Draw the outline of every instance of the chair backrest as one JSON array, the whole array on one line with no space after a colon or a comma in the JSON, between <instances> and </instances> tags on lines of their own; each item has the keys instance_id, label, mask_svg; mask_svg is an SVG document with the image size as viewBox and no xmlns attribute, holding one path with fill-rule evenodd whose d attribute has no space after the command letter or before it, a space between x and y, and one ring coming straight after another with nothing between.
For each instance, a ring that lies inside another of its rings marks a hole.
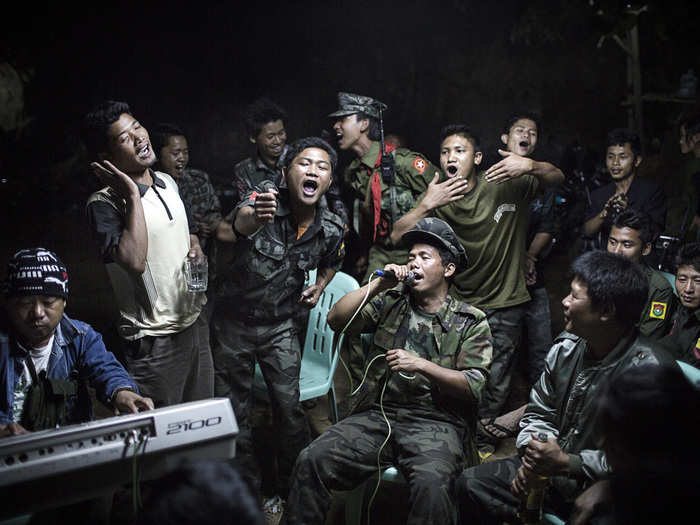
<instances>
[{"instance_id":1,"label":"chair backrest","mask_svg":"<svg viewBox=\"0 0 700 525\"><path fill-rule=\"evenodd\" d=\"M697 368L687 363L681 361L677 361L678 364L685 376L695 387L700 389L700 369Z\"/></svg>"},{"instance_id":2,"label":"chair backrest","mask_svg":"<svg viewBox=\"0 0 700 525\"><path fill-rule=\"evenodd\" d=\"M338 352L332 352L335 333L327 323L327 314L335 303L348 292L359 288L358 282L351 276L343 272L337 272L334 277L324 290L320 297L316 306L310 311L309 315L302 363L302 367L307 363L324 364L332 377L337 362ZM315 277L309 276L310 283L315 282ZM342 338L339 338L337 348L342 342Z\"/></svg>"}]
</instances>

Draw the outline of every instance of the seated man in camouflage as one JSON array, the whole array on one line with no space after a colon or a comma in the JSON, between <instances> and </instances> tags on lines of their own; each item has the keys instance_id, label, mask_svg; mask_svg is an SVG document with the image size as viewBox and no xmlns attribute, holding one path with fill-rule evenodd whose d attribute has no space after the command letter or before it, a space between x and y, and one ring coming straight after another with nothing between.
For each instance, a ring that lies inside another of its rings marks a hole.
<instances>
[{"instance_id":1,"label":"seated man in camouflage","mask_svg":"<svg viewBox=\"0 0 700 525\"><path fill-rule=\"evenodd\" d=\"M0 398L0 436L14 435L54 427L59 424L69 424L91 420L92 413L87 382L96 390L98 399L119 411L136 413L140 410L153 408L153 400L139 396L137 387L112 353L107 351L100 335L87 324L69 318L64 312L68 291L68 278L66 268L54 253L42 248L35 248L18 251L10 261L5 289L5 310L0 318L0 383L2 387Z\"/></svg>"},{"instance_id":2,"label":"seated man in camouflage","mask_svg":"<svg viewBox=\"0 0 700 525\"><path fill-rule=\"evenodd\" d=\"M451 228L440 219L426 218L403 236L403 243L410 248L408 266L385 265L385 274L341 298L329 313L328 322L334 330L341 331L351 319L347 333L374 333L367 361L368 379L358 389L358 401L353 414L327 430L301 453L296 463L284 520L289 524L324 524L332 490L348 490L375 473L379 459L383 466L395 465L408 481L410 493L408 524L456 523L454 481L464 466L478 463L473 437L476 411L491 359L491 335L484 313L448 294L450 281L455 272L466 265L466 254ZM370 302L363 307L366 294ZM398 280L406 283L395 288Z\"/></svg>"}]
</instances>

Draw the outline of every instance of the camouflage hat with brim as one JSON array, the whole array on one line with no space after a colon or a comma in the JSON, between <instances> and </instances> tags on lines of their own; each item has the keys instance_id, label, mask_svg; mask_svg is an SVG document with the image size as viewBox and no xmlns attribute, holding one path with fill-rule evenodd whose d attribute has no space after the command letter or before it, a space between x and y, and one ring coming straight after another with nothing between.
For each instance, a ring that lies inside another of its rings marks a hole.
<instances>
[{"instance_id":1,"label":"camouflage hat with brim","mask_svg":"<svg viewBox=\"0 0 700 525\"><path fill-rule=\"evenodd\" d=\"M457 236L451 227L445 221L435 218L425 218L418 221L414 227L402 236L401 241L404 246L409 249L416 243L426 243L434 246L436 243L446 249L454 256L457 261L457 272L465 270L467 266L468 259L465 251Z\"/></svg>"},{"instance_id":2,"label":"camouflage hat with brim","mask_svg":"<svg viewBox=\"0 0 700 525\"><path fill-rule=\"evenodd\" d=\"M339 109L327 116L330 117L342 117L362 112L371 117L379 119L379 108L383 111L387 109L386 105L370 97L366 96L343 92L338 92L338 101Z\"/></svg>"}]
</instances>

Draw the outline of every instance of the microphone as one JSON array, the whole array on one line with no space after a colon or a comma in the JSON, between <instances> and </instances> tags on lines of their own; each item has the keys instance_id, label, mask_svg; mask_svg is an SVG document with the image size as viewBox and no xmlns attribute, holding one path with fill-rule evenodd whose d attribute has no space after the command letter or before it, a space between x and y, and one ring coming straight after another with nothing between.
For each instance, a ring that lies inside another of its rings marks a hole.
<instances>
[{"instance_id":1,"label":"microphone","mask_svg":"<svg viewBox=\"0 0 700 525\"><path fill-rule=\"evenodd\" d=\"M382 270L376 269L373 273L378 276L383 276L391 278L397 281L399 281L394 271L390 270ZM407 276L404 282L409 283L415 280L415 274L411 271L409 271Z\"/></svg>"}]
</instances>

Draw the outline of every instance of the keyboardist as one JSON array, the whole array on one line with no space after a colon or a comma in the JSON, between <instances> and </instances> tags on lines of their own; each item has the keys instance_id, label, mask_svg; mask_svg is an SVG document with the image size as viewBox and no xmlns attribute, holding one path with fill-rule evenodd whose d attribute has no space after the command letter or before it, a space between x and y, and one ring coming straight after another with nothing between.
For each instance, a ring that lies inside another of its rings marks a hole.
<instances>
[{"instance_id":1,"label":"keyboardist","mask_svg":"<svg viewBox=\"0 0 700 525\"><path fill-rule=\"evenodd\" d=\"M19 250L10 260L4 288L4 311L0 312L0 436L14 435L71 423L83 422L92 419L92 409L87 384L92 386L101 402L119 412L133 413L154 408L153 400L138 395L138 388L112 353L106 350L101 336L87 324L70 318L64 313L68 292L68 277L66 268L55 253L41 248Z\"/></svg>"}]
</instances>

